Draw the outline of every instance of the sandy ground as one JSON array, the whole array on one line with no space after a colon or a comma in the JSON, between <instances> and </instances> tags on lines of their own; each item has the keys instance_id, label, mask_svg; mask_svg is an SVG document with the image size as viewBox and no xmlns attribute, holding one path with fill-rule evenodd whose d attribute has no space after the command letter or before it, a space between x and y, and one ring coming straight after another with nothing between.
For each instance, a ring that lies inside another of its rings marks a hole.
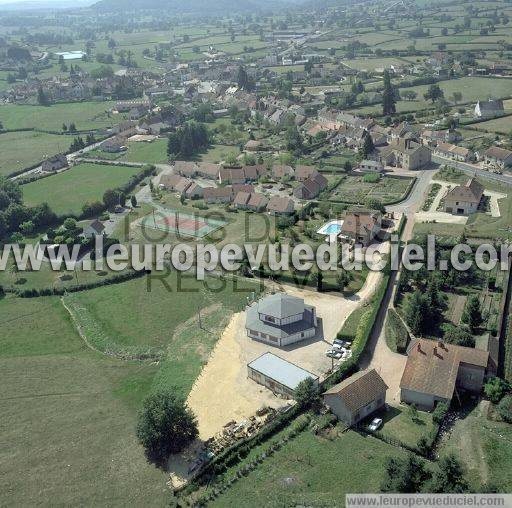
<instances>
[{"instance_id":1,"label":"sandy ground","mask_svg":"<svg viewBox=\"0 0 512 508\"><path fill-rule=\"evenodd\" d=\"M272 290L284 290L289 294L303 298L307 304L315 306L320 323L317 337L286 348L278 348L249 339L245 330L245 312L235 314L217 344L208 363L192 388L187 401L189 406L197 416L199 424L199 437L203 440L213 436L230 420L240 421L252 415L263 405L274 407L283 406L288 402L275 396L270 391L247 378L247 364L264 353L269 351L320 376L331 368L333 362L325 356L325 352L348 316L372 295L382 275L377 272L370 272L365 284L359 293L350 298L274 284Z\"/></svg>"}]
</instances>

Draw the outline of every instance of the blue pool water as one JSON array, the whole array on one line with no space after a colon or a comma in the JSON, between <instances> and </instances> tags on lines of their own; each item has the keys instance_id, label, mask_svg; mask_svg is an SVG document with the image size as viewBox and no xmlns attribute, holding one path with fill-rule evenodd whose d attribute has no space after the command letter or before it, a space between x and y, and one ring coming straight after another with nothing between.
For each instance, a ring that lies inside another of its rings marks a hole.
<instances>
[{"instance_id":1,"label":"blue pool water","mask_svg":"<svg viewBox=\"0 0 512 508\"><path fill-rule=\"evenodd\" d=\"M341 230L341 225L337 224L330 224L330 225L326 227L324 231L325 231L326 234L335 234L340 232Z\"/></svg>"}]
</instances>

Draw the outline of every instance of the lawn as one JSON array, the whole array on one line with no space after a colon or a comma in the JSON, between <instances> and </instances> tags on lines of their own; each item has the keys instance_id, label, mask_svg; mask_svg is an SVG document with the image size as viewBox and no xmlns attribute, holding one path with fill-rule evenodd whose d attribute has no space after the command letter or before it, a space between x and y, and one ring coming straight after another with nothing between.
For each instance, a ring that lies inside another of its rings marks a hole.
<instances>
[{"instance_id":1,"label":"lawn","mask_svg":"<svg viewBox=\"0 0 512 508\"><path fill-rule=\"evenodd\" d=\"M114 125L124 119L118 115L112 115L108 112L116 102L76 102L74 103L65 103L48 106L15 105L11 104L0 106L0 117L5 129L13 129L34 128L52 131L61 131L63 123L75 123L77 130L94 130Z\"/></svg>"},{"instance_id":2,"label":"lawn","mask_svg":"<svg viewBox=\"0 0 512 508\"><path fill-rule=\"evenodd\" d=\"M407 190L411 182L411 178L402 178L382 177L379 182L373 183L365 182L362 176L346 176L338 187L333 192L330 197L331 200L349 203L362 204L370 197L380 200L384 203L388 203L393 202L401 198Z\"/></svg>"},{"instance_id":3,"label":"lawn","mask_svg":"<svg viewBox=\"0 0 512 508\"><path fill-rule=\"evenodd\" d=\"M391 406L380 414L373 415L371 419L377 416L382 418L384 422L380 430L383 435L393 439L398 439L411 447L416 447L419 440L423 437L428 437L434 428L431 414L426 412L418 411L414 420L409 415L405 407L393 407Z\"/></svg>"},{"instance_id":4,"label":"lawn","mask_svg":"<svg viewBox=\"0 0 512 508\"><path fill-rule=\"evenodd\" d=\"M315 436L309 429L303 432L270 457L266 459L253 471L236 483L211 504L215 507L240 507L240 500L244 498L244 507L277 506L342 506L346 493L371 492L378 492L386 459L391 456L404 456L405 452L369 436L364 436L352 431L341 433L341 427L336 427L339 432L333 431L327 436Z\"/></svg>"},{"instance_id":5,"label":"lawn","mask_svg":"<svg viewBox=\"0 0 512 508\"><path fill-rule=\"evenodd\" d=\"M139 172L141 168L84 163L58 174L47 177L24 185L22 189L25 203L29 205L36 205L46 201L56 214L79 214L85 202L101 201L104 192L108 189L113 189L125 183L134 175Z\"/></svg>"},{"instance_id":6,"label":"lawn","mask_svg":"<svg viewBox=\"0 0 512 508\"><path fill-rule=\"evenodd\" d=\"M0 456L0 489L5 506L49 504L58 499L60 504L77 506L86 504L118 506L133 504L163 506L169 494L165 488L166 475L147 464L142 450L135 438L136 409L149 387L156 368L151 365L103 358L86 349L57 297L24 300L7 298L0 300L0 324L3 332L0 339L0 382L2 386L0 431L4 439Z\"/></svg>"},{"instance_id":7,"label":"lawn","mask_svg":"<svg viewBox=\"0 0 512 508\"><path fill-rule=\"evenodd\" d=\"M121 155L120 160L132 162L141 162L151 164L163 163L167 161L167 139L157 139L150 143L144 142L130 142L128 145L128 151Z\"/></svg>"},{"instance_id":8,"label":"lawn","mask_svg":"<svg viewBox=\"0 0 512 508\"><path fill-rule=\"evenodd\" d=\"M0 134L0 175L8 175L18 170L32 166L40 162L48 156L67 151L72 141L72 137L60 135L56 135L30 131L26 132L9 132Z\"/></svg>"}]
</instances>

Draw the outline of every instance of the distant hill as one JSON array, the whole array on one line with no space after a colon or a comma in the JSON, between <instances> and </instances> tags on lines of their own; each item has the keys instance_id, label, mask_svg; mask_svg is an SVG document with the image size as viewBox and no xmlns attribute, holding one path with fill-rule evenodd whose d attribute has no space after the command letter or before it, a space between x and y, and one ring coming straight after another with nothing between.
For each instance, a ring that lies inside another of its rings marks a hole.
<instances>
[{"instance_id":1,"label":"distant hill","mask_svg":"<svg viewBox=\"0 0 512 508\"><path fill-rule=\"evenodd\" d=\"M277 10L291 3L298 3L297 0L186 0L100 0L91 7L98 11L109 12L122 10L124 11L128 10L158 9L162 11L184 14L198 13L203 15L226 14L237 12L257 12L273 10Z\"/></svg>"}]
</instances>

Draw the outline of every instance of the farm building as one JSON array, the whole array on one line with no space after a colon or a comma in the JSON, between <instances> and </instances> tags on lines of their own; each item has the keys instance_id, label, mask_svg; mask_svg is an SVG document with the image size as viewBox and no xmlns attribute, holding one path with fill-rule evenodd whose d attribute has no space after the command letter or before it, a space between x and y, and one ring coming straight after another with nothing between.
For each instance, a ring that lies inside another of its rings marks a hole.
<instances>
[{"instance_id":1,"label":"farm building","mask_svg":"<svg viewBox=\"0 0 512 508\"><path fill-rule=\"evenodd\" d=\"M421 409L432 410L438 402L450 403L453 397L461 391L466 391L477 393L481 391L489 360L489 355L487 351L424 339L416 339L411 342L408 349L408 359L400 383L400 400L405 403L412 404Z\"/></svg>"},{"instance_id":2,"label":"farm building","mask_svg":"<svg viewBox=\"0 0 512 508\"><path fill-rule=\"evenodd\" d=\"M505 149L500 147L492 146L484 152L483 156L484 160L484 167L491 171L495 171L500 172L507 168L512 167L512 151Z\"/></svg>"},{"instance_id":3,"label":"farm building","mask_svg":"<svg viewBox=\"0 0 512 508\"><path fill-rule=\"evenodd\" d=\"M323 401L338 418L338 419L351 426L356 424L385 405L386 393L388 387L378 373L373 369L371 370L361 371L344 380L323 393Z\"/></svg>"},{"instance_id":4,"label":"farm building","mask_svg":"<svg viewBox=\"0 0 512 508\"><path fill-rule=\"evenodd\" d=\"M246 329L249 337L265 343L280 347L292 344L315 336L318 323L315 308L305 304L303 299L291 296L284 293L279 293L261 299L249 307L246 312Z\"/></svg>"},{"instance_id":5,"label":"farm building","mask_svg":"<svg viewBox=\"0 0 512 508\"><path fill-rule=\"evenodd\" d=\"M293 399L295 390L302 381L311 378L318 386L319 377L269 352L266 352L255 360L248 364L248 377L257 383L266 387L276 394L279 394Z\"/></svg>"}]
</instances>

